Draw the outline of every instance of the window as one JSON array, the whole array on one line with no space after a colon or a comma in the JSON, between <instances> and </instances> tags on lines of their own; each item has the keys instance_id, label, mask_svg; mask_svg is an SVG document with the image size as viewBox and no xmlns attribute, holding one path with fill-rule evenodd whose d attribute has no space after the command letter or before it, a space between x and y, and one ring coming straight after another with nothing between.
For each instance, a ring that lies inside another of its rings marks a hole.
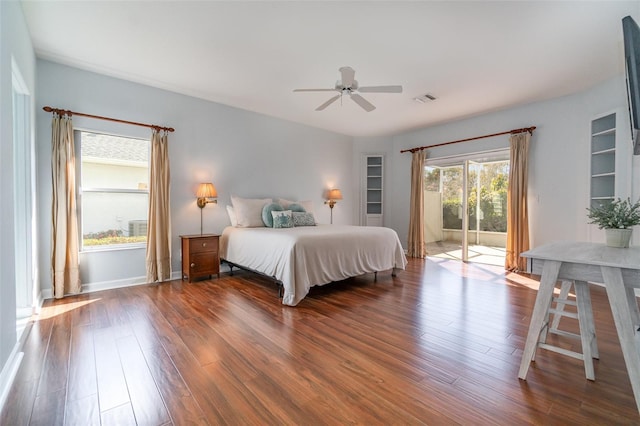
<instances>
[{"instance_id":1,"label":"window","mask_svg":"<svg viewBox=\"0 0 640 426\"><path fill-rule=\"evenodd\" d=\"M141 139L136 139L84 131L75 131L76 145L80 152L79 202L82 240L82 250L92 250L108 248L138 247L146 244L149 191L149 159L150 141Z\"/></svg>"}]
</instances>

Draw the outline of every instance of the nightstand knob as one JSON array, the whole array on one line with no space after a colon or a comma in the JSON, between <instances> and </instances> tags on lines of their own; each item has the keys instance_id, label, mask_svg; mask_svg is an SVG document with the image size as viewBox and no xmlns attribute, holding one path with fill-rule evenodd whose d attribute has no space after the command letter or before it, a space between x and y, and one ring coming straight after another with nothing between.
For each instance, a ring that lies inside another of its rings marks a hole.
<instances>
[{"instance_id":1,"label":"nightstand knob","mask_svg":"<svg viewBox=\"0 0 640 426\"><path fill-rule=\"evenodd\" d=\"M193 268L195 267L195 263L191 263L190 267L191 265L191 268Z\"/></svg>"},{"instance_id":2,"label":"nightstand knob","mask_svg":"<svg viewBox=\"0 0 640 426\"><path fill-rule=\"evenodd\" d=\"M201 244L203 245L201 246L206 247L207 243L206 242Z\"/></svg>"}]
</instances>

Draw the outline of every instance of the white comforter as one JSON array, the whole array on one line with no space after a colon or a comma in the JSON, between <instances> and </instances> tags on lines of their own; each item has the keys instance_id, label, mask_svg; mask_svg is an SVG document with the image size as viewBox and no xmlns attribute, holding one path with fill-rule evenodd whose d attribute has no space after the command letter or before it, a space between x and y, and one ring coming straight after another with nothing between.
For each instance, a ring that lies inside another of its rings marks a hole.
<instances>
[{"instance_id":1,"label":"white comforter","mask_svg":"<svg viewBox=\"0 0 640 426\"><path fill-rule=\"evenodd\" d=\"M328 225L279 229L267 228L242 228L226 227L220 239L220 257L232 263L249 268L280 280L284 287L283 304L294 306L299 303L308 293L311 286L321 285L368 273L387 270L394 268L404 269L406 265L406 258L398 237L395 231L390 228Z\"/></svg>"}]
</instances>

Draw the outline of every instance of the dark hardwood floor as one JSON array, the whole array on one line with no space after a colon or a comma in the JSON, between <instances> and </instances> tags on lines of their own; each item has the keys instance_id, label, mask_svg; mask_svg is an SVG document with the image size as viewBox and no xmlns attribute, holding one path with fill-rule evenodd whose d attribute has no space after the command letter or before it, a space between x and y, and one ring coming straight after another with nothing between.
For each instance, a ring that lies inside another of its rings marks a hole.
<instances>
[{"instance_id":1,"label":"dark hardwood floor","mask_svg":"<svg viewBox=\"0 0 640 426\"><path fill-rule=\"evenodd\" d=\"M596 382L586 381L582 361L540 350L525 382L516 377L538 283L525 276L504 273L499 268L432 258L426 261L411 259L407 270L395 278L381 272L376 283L371 275L316 288L296 308L282 306L273 283L246 272L191 284L180 281L105 291L47 302L26 339L23 362L0 418L0 425L49 425L310 424L640 424L604 289L591 286L600 357L595 363ZM579 350L579 342L551 335L556 343ZM564 318L562 328L577 331L575 320Z\"/></svg>"}]
</instances>

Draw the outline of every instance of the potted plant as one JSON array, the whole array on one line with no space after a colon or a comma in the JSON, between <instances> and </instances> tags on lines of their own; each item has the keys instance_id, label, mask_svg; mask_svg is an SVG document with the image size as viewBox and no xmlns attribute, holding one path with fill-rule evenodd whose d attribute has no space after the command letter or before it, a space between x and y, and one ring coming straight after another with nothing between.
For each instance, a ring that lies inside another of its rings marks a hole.
<instances>
[{"instance_id":1,"label":"potted plant","mask_svg":"<svg viewBox=\"0 0 640 426\"><path fill-rule=\"evenodd\" d=\"M598 205L600 206L588 208L588 217L592 221L588 223L598 225L598 229L605 229L606 237L606 245L613 247L628 247L632 232L631 227L640 224L640 199L637 203L632 204L629 198L622 200L619 198L616 200Z\"/></svg>"}]
</instances>

